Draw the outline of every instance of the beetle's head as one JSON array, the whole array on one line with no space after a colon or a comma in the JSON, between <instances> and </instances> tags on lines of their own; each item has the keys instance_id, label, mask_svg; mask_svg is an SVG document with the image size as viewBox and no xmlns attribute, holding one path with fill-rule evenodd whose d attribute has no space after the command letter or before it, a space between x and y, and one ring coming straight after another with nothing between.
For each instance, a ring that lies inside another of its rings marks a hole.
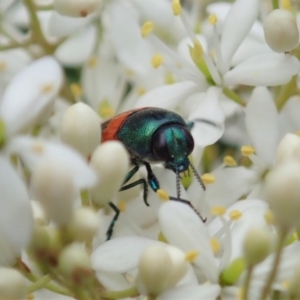
<instances>
[{"instance_id":1,"label":"beetle's head","mask_svg":"<svg viewBox=\"0 0 300 300\"><path fill-rule=\"evenodd\" d=\"M152 151L155 158L159 161L163 161L166 168L170 169L176 173L180 173L186 171L190 164L188 157L193 150L194 146L194 141L192 136L188 129L180 125L175 124L168 124L158 129L153 138L152 143Z\"/></svg>"}]
</instances>

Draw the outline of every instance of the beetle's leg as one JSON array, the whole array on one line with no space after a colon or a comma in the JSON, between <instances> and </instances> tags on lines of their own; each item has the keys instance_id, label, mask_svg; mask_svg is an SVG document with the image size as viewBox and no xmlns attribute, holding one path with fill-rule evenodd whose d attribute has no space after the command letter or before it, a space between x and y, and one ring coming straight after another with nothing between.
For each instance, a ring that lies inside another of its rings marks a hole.
<instances>
[{"instance_id":1,"label":"beetle's leg","mask_svg":"<svg viewBox=\"0 0 300 300\"><path fill-rule=\"evenodd\" d=\"M145 165L147 172L148 182L150 186L154 192L158 192L156 191L160 188L159 183L151 168L150 164L146 162L143 162L144 166Z\"/></svg>"},{"instance_id":2,"label":"beetle's leg","mask_svg":"<svg viewBox=\"0 0 300 300\"><path fill-rule=\"evenodd\" d=\"M203 218L201 215L188 200L180 199L182 198L177 198L170 196L169 195L169 199L175 201L183 203L191 207L196 213L204 223L206 222L207 218Z\"/></svg>"},{"instance_id":3,"label":"beetle's leg","mask_svg":"<svg viewBox=\"0 0 300 300\"><path fill-rule=\"evenodd\" d=\"M134 168L127 173L123 182L123 185L130 180L139 169L139 165L136 165Z\"/></svg>"},{"instance_id":4,"label":"beetle's leg","mask_svg":"<svg viewBox=\"0 0 300 300\"><path fill-rule=\"evenodd\" d=\"M115 206L116 205L111 202L109 202L109 206L114 210L115 214L112 220L111 221L106 233L106 236L107 240L111 240L110 239L113 233L113 229L116 222L119 216L120 212L120 210Z\"/></svg>"},{"instance_id":5,"label":"beetle's leg","mask_svg":"<svg viewBox=\"0 0 300 300\"><path fill-rule=\"evenodd\" d=\"M143 178L142 178L138 180L126 185L122 187L119 191L123 191L131 188L137 185L142 184L143 184L143 199L147 207L148 205L149 207L149 203L147 202L148 190L148 186L146 180Z\"/></svg>"}]
</instances>

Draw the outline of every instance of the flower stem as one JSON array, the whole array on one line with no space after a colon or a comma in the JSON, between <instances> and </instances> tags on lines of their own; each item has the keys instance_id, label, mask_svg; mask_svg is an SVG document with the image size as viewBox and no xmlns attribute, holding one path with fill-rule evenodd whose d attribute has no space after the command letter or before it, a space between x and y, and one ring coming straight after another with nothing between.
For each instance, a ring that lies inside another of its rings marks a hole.
<instances>
[{"instance_id":1,"label":"flower stem","mask_svg":"<svg viewBox=\"0 0 300 300\"><path fill-rule=\"evenodd\" d=\"M279 112L282 109L288 100L292 95L296 94L297 90L297 75L295 76L293 76L291 80L286 84L282 86L275 100L276 106Z\"/></svg>"},{"instance_id":2,"label":"flower stem","mask_svg":"<svg viewBox=\"0 0 300 300\"><path fill-rule=\"evenodd\" d=\"M287 235L287 231L285 230L280 230L278 238L278 242L273 265L270 273L266 283L262 291L260 298L260 300L266 300L268 297L272 287L272 285L276 277L279 265L282 252L284 248Z\"/></svg>"},{"instance_id":3,"label":"flower stem","mask_svg":"<svg viewBox=\"0 0 300 300\"><path fill-rule=\"evenodd\" d=\"M249 266L247 270L246 276L243 289L243 294L242 299L244 300L248 300L248 295L251 279L253 271L254 266Z\"/></svg>"},{"instance_id":4,"label":"flower stem","mask_svg":"<svg viewBox=\"0 0 300 300\"><path fill-rule=\"evenodd\" d=\"M223 87L223 92L227 97L235 102L240 105L244 107L246 106L246 103L244 99L240 97L240 96L230 89L225 87L224 89Z\"/></svg>"},{"instance_id":5,"label":"flower stem","mask_svg":"<svg viewBox=\"0 0 300 300\"><path fill-rule=\"evenodd\" d=\"M101 295L102 297L110 299L120 299L124 298L131 297L131 298L139 296L139 292L137 291L135 287L133 287L128 289L120 291L104 291Z\"/></svg>"},{"instance_id":6,"label":"flower stem","mask_svg":"<svg viewBox=\"0 0 300 300\"><path fill-rule=\"evenodd\" d=\"M38 280L28 287L27 291L28 293L32 293L40 289L45 287L45 285L49 283L51 281L51 277L48 275L46 275L42 277L38 279Z\"/></svg>"}]
</instances>

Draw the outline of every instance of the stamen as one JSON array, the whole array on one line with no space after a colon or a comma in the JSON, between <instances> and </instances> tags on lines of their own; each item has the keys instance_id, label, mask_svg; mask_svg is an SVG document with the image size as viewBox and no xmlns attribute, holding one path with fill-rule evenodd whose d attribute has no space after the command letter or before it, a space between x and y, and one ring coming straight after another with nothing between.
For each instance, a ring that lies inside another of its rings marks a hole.
<instances>
[{"instance_id":1,"label":"stamen","mask_svg":"<svg viewBox=\"0 0 300 300\"><path fill-rule=\"evenodd\" d=\"M73 83L70 85L70 89L75 98L78 98L82 96L82 90L81 86L77 83Z\"/></svg>"},{"instance_id":2,"label":"stamen","mask_svg":"<svg viewBox=\"0 0 300 300\"><path fill-rule=\"evenodd\" d=\"M180 15L180 14L182 10L181 3L180 5L180 0L172 0L172 6L173 14L176 16Z\"/></svg>"},{"instance_id":3,"label":"stamen","mask_svg":"<svg viewBox=\"0 0 300 300\"><path fill-rule=\"evenodd\" d=\"M228 155L229 156L225 156L223 160L223 163L227 166L232 167L236 167L237 165L237 163L233 157Z\"/></svg>"},{"instance_id":4,"label":"stamen","mask_svg":"<svg viewBox=\"0 0 300 300\"><path fill-rule=\"evenodd\" d=\"M265 220L267 224L272 225L274 225L274 214L269 210L265 212L264 217Z\"/></svg>"},{"instance_id":5,"label":"stamen","mask_svg":"<svg viewBox=\"0 0 300 300\"><path fill-rule=\"evenodd\" d=\"M211 238L210 243L212 249L214 253L215 254L219 253L221 248L219 241L215 238Z\"/></svg>"},{"instance_id":6,"label":"stamen","mask_svg":"<svg viewBox=\"0 0 300 300\"><path fill-rule=\"evenodd\" d=\"M119 200L118 207L119 211L121 212L125 212L126 210L126 201L122 200L120 202Z\"/></svg>"},{"instance_id":7,"label":"stamen","mask_svg":"<svg viewBox=\"0 0 300 300\"><path fill-rule=\"evenodd\" d=\"M140 96L144 95L147 91L146 88L142 87L138 87L136 90L137 94Z\"/></svg>"},{"instance_id":8,"label":"stamen","mask_svg":"<svg viewBox=\"0 0 300 300\"><path fill-rule=\"evenodd\" d=\"M92 68L96 66L98 62L98 61L97 57L93 56L91 56L88 60L87 64L89 65L87 66Z\"/></svg>"},{"instance_id":9,"label":"stamen","mask_svg":"<svg viewBox=\"0 0 300 300\"><path fill-rule=\"evenodd\" d=\"M242 155L248 157L255 153L255 149L253 147L249 145L246 145L241 147L241 151Z\"/></svg>"},{"instance_id":10,"label":"stamen","mask_svg":"<svg viewBox=\"0 0 300 300\"><path fill-rule=\"evenodd\" d=\"M240 219L242 217L242 213L241 212L237 210L234 210L230 212L229 215L230 219L235 221Z\"/></svg>"},{"instance_id":11,"label":"stamen","mask_svg":"<svg viewBox=\"0 0 300 300\"><path fill-rule=\"evenodd\" d=\"M206 173L207 174L203 174L201 177L202 181L206 184L211 184L215 182L215 178L212 174Z\"/></svg>"},{"instance_id":12,"label":"stamen","mask_svg":"<svg viewBox=\"0 0 300 300\"><path fill-rule=\"evenodd\" d=\"M141 29L141 34L143 38L147 36L148 34L152 32L154 27L153 22L149 21L146 21L143 25Z\"/></svg>"},{"instance_id":13,"label":"stamen","mask_svg":"<svg viewBox=\"0 0 300 300\"><path fill-rule=\"evenodd\" d=\"M98 112L101 117L106 119L109 118L113 117L115 114L115 112L113 108L109 102L108 100L105 100L101 102L99 106Z\"/></svg>"},{"instance_id":14,"label":"stamen","mask_svg":"<svg viewBox=\"0 0 300 300\"><path fill-rule=\"evenodd\" d=\"M212 207L210 211L212 215L221 216L225 214L226 212L226 208L220 205Z\"/></svg>"},{"instance_id":15,"label":"stamen","mask_svg":"<svg viewBox=\"0 0 300 300\"><path fill-rule=\"evenodd\" d=\"M290 0L281 0L281 4L282 8L286 10L291 11L292 8Z\"/></svg>"},{"instance_id":16,"label":"stamen","mask_svg":"<svg viewBox=\"0 0 300 300\"><path fill-rule=\"evenodd\" d=\"M161 66L164 60L163 56L161 54L157 53L152 57L151 62L152 66L155 68L157 68Z\"/></svg>"},{"instance_id":17,"label":"stamen","mask_svg":"<svg viewBox=\"0 0 300 300\"><path fill-rule=\"evenodd\" d=\"M208 21L210 24L211 25L216 25L216 24L218 21L217 15L215 14L211 14L208 19Z\"/></svg>"},{"instance_id":18,"label":"stamen","mask_svg":"<svg viewBox=\"0 0 300 300\"><path fill-rule=\"evenodd\" d=\"M165 190L161 189L158 189L156 192L156 193L160 199L164 201L168 201L170 198L168 194Z\"/></svg>"},{"instance_id":19,"label":"stamen","mask_svg":"<svg viewBox=\"0 0 300 300\"><path fill-rule=\"evenodd\" d=\"M199 62L202 59L203 53L204 52L201 44L197 39L194 39L194 47L191 48L191 55L193 59L195 62Z\"/></svg>"},{"instance_id":20,"label":"stamen","mask_svg":"<svg viewBox=\"0 0 300 300\"><path fill-rule=\"evenodd\" d=\"M46 93L44 94L51 92L53 89L53 84L49 84L51 83L47 84L46 83L43 87L42 85L42 90L41 88L42 93Z\"/></svg>"},{"instance_id":21,"label":"stamen","mask_svg":"<svg viewBox=\"0 0 300 300\"><path fill-rule=\"evenodd\" d=\"M191 262L195 261L195 260L199 255L199 251L195 250L192 250L185 253L185 259L187 262Z\"/></svg>"}]
</instances>

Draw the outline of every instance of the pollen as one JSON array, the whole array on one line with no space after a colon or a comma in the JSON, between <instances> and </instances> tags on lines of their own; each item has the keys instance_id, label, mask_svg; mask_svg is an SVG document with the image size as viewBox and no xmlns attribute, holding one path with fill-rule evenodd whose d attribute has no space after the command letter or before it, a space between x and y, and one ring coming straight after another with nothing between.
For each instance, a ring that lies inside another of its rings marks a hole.
<instances>
[{"instance_id":1,"label":"pollen","mask_svg":"<svg viewBox=\"0 0 300 300\"><path fill-rule=\"evenodd\" d=\"M145 94L147 90L145 89L147 88L142 87L138 87L136 91L139 96L141 96Z\"/></svg>"},{"instance_id":2,"label":"pollen","mask_svg":"<svg viewBox=\"0 0 300 300\"><path fill-rule=\"evenodd\" d=\"M215 178L212 174L206 173L205 175L204 173L201 177L201 178L205 185L206 184L211 184L215 182Z\"/></svg>"},{"instance_id":3,"label":"pollen","mask_svg":"<svg viewBox=\"0 0 300 300\"><path fill-rule=\"evenodd\" d=\"M210 211L212 215L221 216L225 214L226 210L226 208L220 205L218 205L213 207L212 207Z\"/></svg>"},{"instance_id":4,"label":"pollen","mask_svg":"<svg viewBox=\"0 0 300 300\"><path fill-rule=\"evenodd\" d=\"M300 137L300 130L297 130L296 133L296 135Z\"/></svg>"},{"instance_id":5,"label":"pollen","mask_svg":"<svg viewBox=\"0 0 300 300\"><path fill-rule=\"evenodd\" d=\"M146 21L143 25L141 29L141 34L143 38L147 36L148 34L152 32L154 27L153 22L149 21Z\"/></svg>"},{"instance_id":6,"label":"pollen","mask_svg":"<svg viewBox=\"0 0 300 300\"><path fill-rule=\"evenodd\" d=\"M211 14L208 19L208 21L211 25L215 25L218 21L217 15L215 14Z\"/></svg>"},{"instance_id":7,"label":"pollen","mask_svg":"<svg viewBox=\"0 0 300 300\"><path fill-rule=\"evenodd\" d=\"M82 93L82 89L81 86L77 83L73 83L70 85L70 89L72 93L74 96L74 97L78 98L76 97L81 97Z\"/></svg>"},{"instance_id":8,"label":"pollen","mask_svg":"<svg viewBox=\"0 0 300 300\"><path fill-rule=\"evenodd\" d=\"M286 10L291 11L292 8L290 0L281 0L281 4L282 8Z\"/></svg>"},{"instance_id":9,"label":"pollen","mask_svg":"<svg viewBox=\"0 0 300 300\"><path fill-rule=\"evenodd\" d=\"M215 254L219 253L221 248L220 244L218 240L218 239L215 238L211 238L210 243L210 245L214 253Z\"/></svg>"},{"instance_id":10,"label":"pollen","mask_svg":"<svg viewBox=\"0 0 300 300\"><path fill-rule=\"evenodd\" d=\"M53 84L44 84L46 85L42 86L41 92L44 94L46 94L52 91L54 87L53 88Z\"/></svg>"},{"instance_id":11,"label":"pollen","mask_svg":"<svg viewBox=\"0 0 300 300\"><path fill-rule=\"evenodd\" d=\"M196 39L194 39L193 43L194 45L192 49L191 48L191 53L192 57L196 62L200 61L203 55L203 48L200 42Z\"/></svg>"},{"instance_id":12,"label":"pollen","mask_svg":"<svg viewBox=\"0 0 300 300\"><path fill-rule=\"evenodd\" d=\"M188 262L194 262L197 257L199 256L199 251L197 250L191 250L185 253L185 260Z\"/></svg>"},{"instance_id":13,"label":"pollen","mask_svg":"<svg viewBox=\"0 0 300 300\"><path fill-rule=\"evenodd\" d=\"M87 64L89 65L87 66L92 68L96 66L98 62L98 60L95 56L91 56L88 60Z\"/></svg>"},{"instance_id":14,"label":"pollen","mask_svg":"<svg viewBox=\"0 0 300 300\"><path fill-rule=\"evenodd\" d=\"M6 63L4 61L0 61L0 71L5 71L7 67Z\"/></svg>"},{"instance_id":15,"label":"pollen","mask_svg":"<svg viewBox=\"0 0 300 300\"><path fill-rule=\"evenodd\" d=\"M153 56L151 60L151 63L152 65L155 69L161 66L164 60L163 56L161 54L157 53L154 55Z\"/></svg>"},{"instance_id":16,"label":"pollen","mask_svg":"<svg viewBox=\"0 0 300 300\"><path fill-rule=\"evenodd\" d=\"M241 147L241 151L242 155L248 157L252 155L253 153L254 155L255 150L252 146L248 145L243 146Z\"/></svg>"},{"instance_id":17,"label":"pollen","mask_svg":"<svg viewBox=\"0 0 300 300\"><path fill-rule=\"evenodd\" d=\"M115 112L113 108L110 104L108 100L105 100L101 102L99 106L98 112L100 116L101 117L107 119L113 117L115 114Z\"/></svg>"},{"instance_id":18,"label":"pollen","mask_svg":"<svg viewBox=\"0 0 300 300\"><path fill-rule=\"evenodd\" d=\"M242 213L241 212L237 210L234 210L230 212L229 215L230 219L234 221L238 220L242 217Z\"/></svg>"},{"instance_id":19,"label":"pollen","mask_svg":"<svg viewBox=\"0 0 300 300\"><path fill-rule=\"evenodd\" d=\"M119 208L120 212L125 212L126 210L126 202L124 200L120 200L122 201L119 201L118 206L118 210Z\"/></svg>"},{"instance_id":20,"label":"pollen","mask_svg":"<svg viewBox=\"0 0 300 300\"><path fill-rule=\"evenodd\" d=\"M231 156L228 155L224 157L223 162L226 166L232 167L236 167L237 165L237 163L235 159Z\"/></svg>"},{"instance_id":21,"label":"pollen","mask_svg":"<svg viewBox=\"0 0 300 300\"><path fill-rule=\"evenodd\" d=\"M44 148L43 144L42 144L38 142L37 142L33 144L31 148L34 153L38 154L42 154L44 152Z\"/></svg>"},{"instance_id":22,"label":"pollen","mask_svg":"<svg viewBox=\"0 0 300 300\"><path fill-rule=\"evenodd\" d=\"M272 225L274 224L274 217L273 213L269 210L265 212L264 217L265 220L267 224Z\"/></svg>"},{"instance_id":23,"label":"pollen","mask_svg":"<svg viewBox=\"0 0 300 300\"><path fill-rule=\"evenodd\" d=\"M162 189L158 189L156 192L158 196L161 200L165 201L169 200L169 196L167 192L166 191Z\"/></svg>"},{"instance_id":24,"label":"pollen","mask_svg":"<svg viewBox=\"0 0 300 300\"><path fill-rule=\"evenodd\" d=\"M172 0L172 6L173 14L176 16L180 15L182 8L180 2L180 0Z\"/></svg>"},{"instance_id":25,"label":"pollen","mask_svg":"<svg viewBox=\"0 0 300 300\"><path fill-rule=\"evenodd\" d=\"M291 284L290 282L291 281L285 280L281 282L281 286L286 289L288 289L289 288Z\"/></svg>"}]
</instances>

